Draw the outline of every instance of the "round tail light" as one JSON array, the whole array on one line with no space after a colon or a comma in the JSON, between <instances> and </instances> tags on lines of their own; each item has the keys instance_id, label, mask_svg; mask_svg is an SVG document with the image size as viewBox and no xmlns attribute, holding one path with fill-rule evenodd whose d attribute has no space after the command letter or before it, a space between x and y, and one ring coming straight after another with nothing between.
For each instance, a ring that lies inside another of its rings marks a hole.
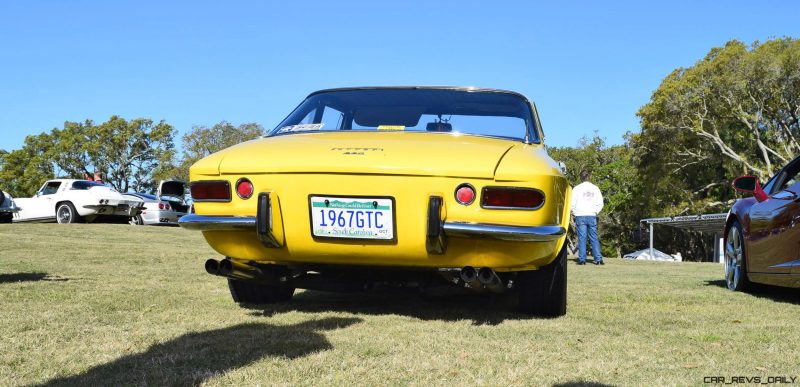
<instances>
[{"instance_id":1,"label":"round tail light","mask_svg":"<svg viewBox=\"0 0 800 387\"><path fill-rule=\"evenodd\" d=\"M470 185L465 183L458 186L455 192L455 197L458 203L465 205L469 205L474 202L476 195L475 189Z\"/></svg>"},{"instance_id":2,"label":"round tail light","mask_svg":"<svg viewBox=\"0 0 800 387\"><path fill-rule=\"evenodd\" d=\"M164 209L164 205L163 203L159 203L158 206L160 210L163 210Z\"/></svg>"},{"instance_id":3,"label":"round tail light","mask_svg":"<svg viewBox=\"0 0 800 387\"><path fill-rule=\"evenodd\" d=\"M238 196L243 199L247 199L251 197L254 191L253 185L247 178L242 178L237 181L236 186L236 191Z\"/></svg>"}]
</instances>

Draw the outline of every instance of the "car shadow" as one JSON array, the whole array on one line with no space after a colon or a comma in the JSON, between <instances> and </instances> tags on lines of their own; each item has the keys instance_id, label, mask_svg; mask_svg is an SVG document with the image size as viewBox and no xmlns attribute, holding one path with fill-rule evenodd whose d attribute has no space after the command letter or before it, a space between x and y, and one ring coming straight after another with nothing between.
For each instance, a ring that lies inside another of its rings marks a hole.
<instances>
[{"instance_id":1,"label":"car shadow","mask_svg":"<svg viewBox=\"0 0 800 387\"><path fill-rule=\"evenodd\" d=\"M775 301L800 305L800 289L794 288L790 288L759 284L751 284L752 288L745 292L756 297L765 298ZM725 280L707 280L705 282L706 286L718 286L727 290L727 285Z\"/></svg>"},{"instance_id":2,"label":"car shadow","mask_svg":"<svg viewBox=\"0 0 800 387\"><path fill-rule=\"evenodd\" d=\"M355 318L326 318L285 326L257 323L247 323L225 328L189 333L163 343L153 345L144 352L123 356L111 362L94 367L80 374L58 378L45 382L41 386L139 385L199 385L211 378L258 361L266 356L293 359L334 348L321 332L348 327L363 320Z\"/></svg>"},{"instance_id":3,"label":"car shadow","mask_svg":"<svg viewBox=\"0 0 800 387\"><path fill-rule=\"evenodd\" d=\"M329 312L340 312L370 315L402 315L428 321L433 320L449 321L472 320L473 325L497 325L507 320L519 320L532 318L530 316L516 312L516 298L509 294L476 293L453 287L430 292L422 293L401 289L378 290L356 293L338 293L313 291L307 290L297 294L287 303L267 305L255 305L243 304L242 306L252 310L251 315L272 317L277 314L297 311L310 313Z\"/></svg>"},{"instance_id":4,"label":"car shadow","mask_svg":"<svg viewBox=\"0 0 800 387\"><path fill-rule=\"evenodd\" d=\"M55 277L51 276L46 273L42 272L29 272L27 273L0 273L0 284L6 283L25 282L48 281L67 281L70 279L59 277Z\"/></svg>"}]
</instances>

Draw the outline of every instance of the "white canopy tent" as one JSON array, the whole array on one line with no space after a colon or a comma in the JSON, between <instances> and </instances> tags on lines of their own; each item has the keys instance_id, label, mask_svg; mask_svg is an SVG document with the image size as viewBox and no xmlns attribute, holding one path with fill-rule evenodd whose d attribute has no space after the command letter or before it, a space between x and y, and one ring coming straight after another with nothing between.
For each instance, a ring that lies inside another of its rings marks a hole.
<instances>
[{"instance_id":1,"label":"white canopy tent","mask_svg":"<svg viewBox=\"0 0 800 387\"><path fill-rule=\"evenodd\" d=\"M711 214L655 218L643 219L639 222L646 223L649 227L649 256L653 257L657 256L656 251L653 246L654 230L654 224L662 225L687 230L695 231L714 235L715 244L714 249L714 261L720 263L724 263L724 255L722 234L724 229L727 213L719 213L717 214Z\"/></svg>"}]
</instances>

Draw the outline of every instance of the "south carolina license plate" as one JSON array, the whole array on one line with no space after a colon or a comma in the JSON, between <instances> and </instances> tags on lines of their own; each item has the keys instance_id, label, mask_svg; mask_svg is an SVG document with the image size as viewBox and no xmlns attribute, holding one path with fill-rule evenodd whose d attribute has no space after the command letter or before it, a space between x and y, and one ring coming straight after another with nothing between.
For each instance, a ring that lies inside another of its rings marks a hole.
<instances>
[{"instance_id":1,"label":"south carolina license plate","mask_svg":"<svg viewBox=\"0 0 800 387\"><path fill-rule=\"evenodd\" d=\"M394 204L392 198L359 198L312 196L310 200L312 224L312 232L315 237L322 237L360 239L389 240L394 240Z\"/></svg>"}]
</instances>

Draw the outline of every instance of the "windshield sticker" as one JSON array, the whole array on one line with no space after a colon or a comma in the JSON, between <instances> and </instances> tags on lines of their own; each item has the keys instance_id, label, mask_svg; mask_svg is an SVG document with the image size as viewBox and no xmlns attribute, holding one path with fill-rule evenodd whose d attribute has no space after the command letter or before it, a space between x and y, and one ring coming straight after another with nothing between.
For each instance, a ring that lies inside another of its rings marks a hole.
<instances>
[{"instance_id":1,"label":"windshield sticker","mask_svg":"<svg viewBox=\"0 0 800 387\"><path fill-rule=\"evenodd\" d=\"M388 130L403 131L405 128L405 126L401 125L379 125L377 128L377 130Z\"/></svg>"},{"instance_id":2,"label":"windshield sticker","mask_svg":"<svg viewBox=\"0 0 800 387\"><path fill-rule=\"evenodd\" d=\"M303 132L306 131L317 131L322 129L325 123L319 123L317 124L302 124L285 126L279 129L277 133Z\"/></svg>"}]
</instances>

